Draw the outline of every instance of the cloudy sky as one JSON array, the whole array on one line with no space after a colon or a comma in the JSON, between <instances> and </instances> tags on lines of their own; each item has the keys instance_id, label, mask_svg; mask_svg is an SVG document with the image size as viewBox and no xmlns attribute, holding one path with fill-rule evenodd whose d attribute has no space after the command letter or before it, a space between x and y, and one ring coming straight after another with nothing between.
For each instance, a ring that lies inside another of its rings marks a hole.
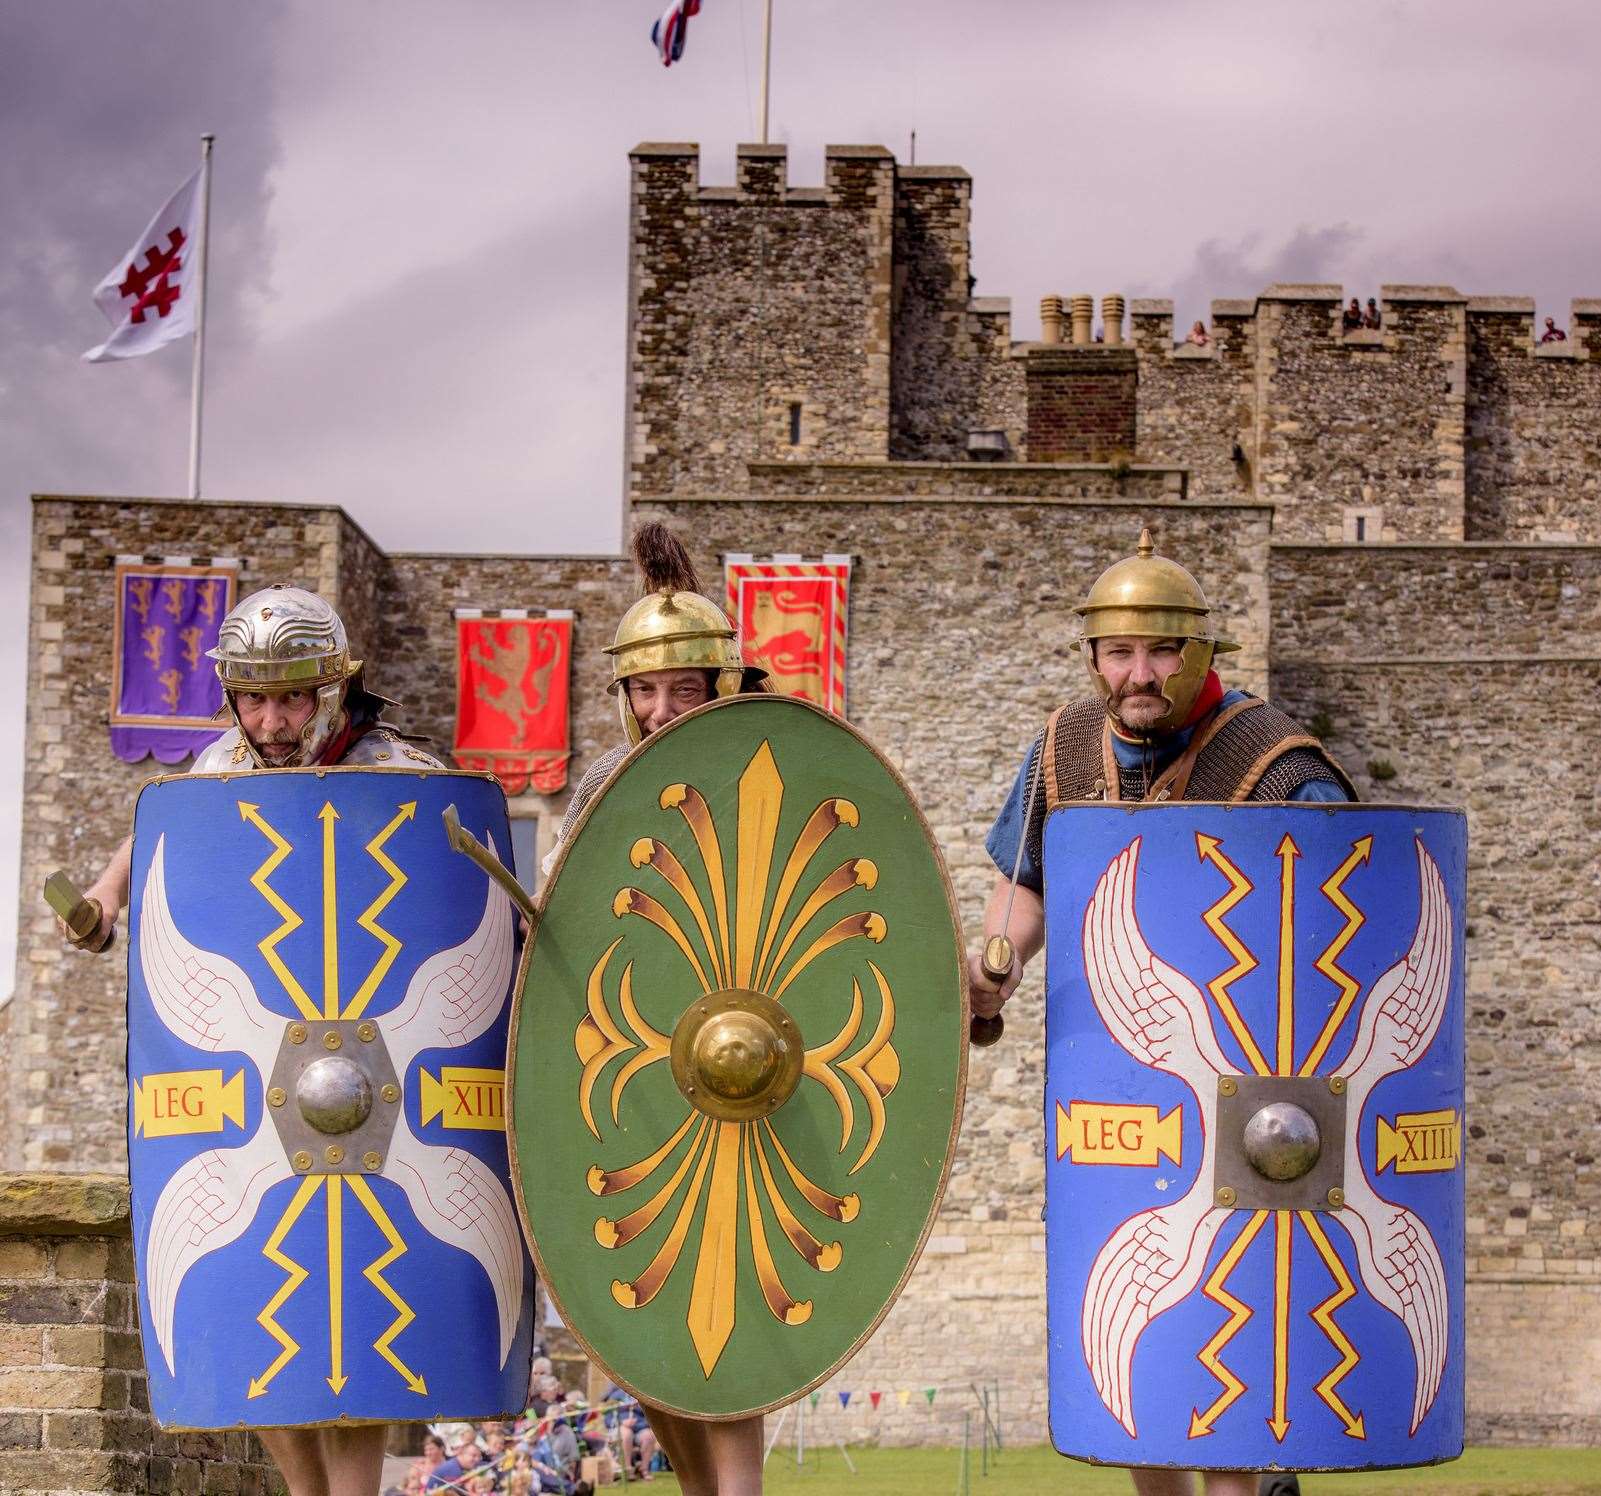
<instances>
[{"instance_id":1,"label":"cloudy sky","mask_svg":"<svg viewBox=\"0 0 1601 1496\"><path fill-rule=\"evenodd\" d=\"M639 140L699 140L707 183L731 182L735 142L756 138L762 0L705 0L682 62L664 71L647 41L657 0L5 0L0 23L0 595L11 600L14 626L0 630L0 676L21 703L30 493L182 494L186 477L188 345L122 365L84 366L77 356L105 335L90 290L194 164L202 131L217 132L204 488L210 498L338 502L388 548L609 552L619 544L627 150ZM1339 6L1239 0L775 0L772 137L790 144L792 183L819 183L824 143L882 143L974 173L977 294L1015 297L1014 336L1035 335L1037 298L1048 292L1175 296L1182 326L1217 296L1247 296L1274 279L1336 281L1366 298L1383 282L1450 281L1466 292L1529 294L1565 322L1569 297L1601 294L1601 200L1593 190L1594 60L1601 48L1601 8L1574 0L1344 0ZM0 717L0 909L15 909L21 709ZM0 920L0 994L10 989L11 920Z\"/></svg>"}]
</instances>

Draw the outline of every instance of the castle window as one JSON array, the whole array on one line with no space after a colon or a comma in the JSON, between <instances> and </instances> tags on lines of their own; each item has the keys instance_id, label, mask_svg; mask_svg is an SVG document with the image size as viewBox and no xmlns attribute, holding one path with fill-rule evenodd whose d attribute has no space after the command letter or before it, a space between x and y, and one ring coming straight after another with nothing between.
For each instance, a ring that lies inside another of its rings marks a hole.
<instances>
[{"instance_id":1,"label":"castle window","mask_svg":"<svg viewBox=\"0 0 1601 1496\"><path fill-rule=\"evenodd\" d=\"M1381 506L1347 506L1342 513L1341 539L1346 543L1376 543L1383 539L1383 510Z\"/></svg>"},{"instance_id":2,"label":"castle window","mask_svg":"<svg viewBox=\"0 0 1601 1496\"><path fill-rule=\"evenodd\" d=\"M799 445L801 441L802 404L798 402L791 402L788 407L789 417L789 432L788 439L790 446Z\"/></svg>"}]
</instances>

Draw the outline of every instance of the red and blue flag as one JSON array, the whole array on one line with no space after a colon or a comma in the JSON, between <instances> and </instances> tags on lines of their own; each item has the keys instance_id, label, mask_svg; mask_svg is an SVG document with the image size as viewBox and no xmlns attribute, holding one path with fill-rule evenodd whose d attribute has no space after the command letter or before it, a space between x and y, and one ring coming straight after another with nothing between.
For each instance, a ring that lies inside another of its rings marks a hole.
<instances>
[{"instance_id":1,"label":"red and blue flag","mask_svg":"<svg viewBox=\"0 0 1601 1496\"><path fill-rule=\"evenodd\" d=\"M665 67L682 57L687 34L688 19L700 12L700 0L672 0L652 27L651 38Z\"/></svg>"}]
</instances>

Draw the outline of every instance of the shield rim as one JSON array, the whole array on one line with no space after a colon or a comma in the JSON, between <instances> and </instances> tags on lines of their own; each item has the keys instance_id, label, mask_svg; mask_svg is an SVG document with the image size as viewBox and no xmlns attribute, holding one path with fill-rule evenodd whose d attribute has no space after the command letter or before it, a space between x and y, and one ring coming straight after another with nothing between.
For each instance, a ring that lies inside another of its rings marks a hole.
<instances>
[{"instance_id":1,"label":"shield rim","mask_svg":"<svg viewBox=\"0 0 1601 1496\"><path fill-rule=\"evenodd\" d=\"M764 692L715 699L692 709L633 745L581 812L569 835L564 839L542 887L534 922L523 946L508 1036L506 1106L508 1149L516 1208L538 1281L587 1358L643 1404L696 1421L725 1423L761 1416L794 1403L832 1377L862 1349L898 1301L920 1261L940 1211L953 1166L964 1113L969 1057L966 1036L971 1014L966 977L966 935L947 864L920 805L899 770L852 723L803 698ZM762 1405L732 1412L711 1413L686 1409L644 1395L595 1351L587 1335L575 1324L553 1287L530 1222L524 1195L517 1139L516 1062L526 980L546 909L567 855L585 824L616 782L651 745L689 720L754 701L808 711L824 718L860 743L888 774L915 813L917 825L937 869L956 937L956 978L960 1001L960 1038L952 1118L941 1171L914 1249L882 1307L838 1358L796 1390Z\"/></svg>"},{"instance_id":2,"label":"shield rim","mask_svg":"<svg viewBox=\"0 0 1601 1496\"><path fill-rule=\"evenodd\" d=\"M1230 811L1268 809L1297 812L1394 812L1439 814L1452 817L1460 824L1465 852L1472 836L1466 806L1387 801L1115 801L1085 800L1067 802L1048 810L1044 821L1061 812L1083 809L1122 811L1127 814L1202 808ZM1234 1468L1226 1465L1110 1459L1064 1449L1057 1439L1050 1398L1046 1402L1047 1433L1055 1453L1076 1463L1108 1468L1217 1471ZM1402 1463L1384 1461L1342 1465L1276 1465L1272 1469L1312 1474L1353 1474L1396 1469L1426 1469L1460 1459L1465 1448L1465 1420L1462 1441L1454 1451ZM1049 1340L1050 1280L1053 1264L1048 1235L1045 1255L1047 1334ZM1050 1090L1046 1080L1041 1125L1047 1153L1049 1149ZM1044 1015L1047 1051L1051 1005L1047 1000ZM1047 945L1046 989L1049 993L1049 949ZM1464 856L1463 876L1465 893L1468 867ZM1466 1003L1466 965L1461 979ZM1457 1354L1466 1361L1466 1342Z\"/></svg>"},{"instance_id":3,"label":"shield rim","mask_svg":"<svg viewBox=\"0 0 1601 1496\"><path fill-rule=\"evenodd\" d=\"M147 789L169 782L250 780L261 774L288 775L370 774L486 780L499 785L494 774L448 767L385 765L304 765L266 770L256 768L198 773L164 773L144 778L137 789L129 817L129 846L137 832L137 812ZM152 1410L151 1417L157 1428L166 1433L201 1433L245 1429L302 1430L387 1426L396 1420L389 1418L339 1416L335 1419L282 1423L240 1420L231 1424L196 1425L160 1422ZM122 960L124 1029L128 1031L127 1010L130 997L133 944L131 933L123 941ZM138 1260L134 1262L135 1278L134 1333L138 1336L141 1356L149 1360L143 1337L145 1318L138 1305ZM472 1415L474 1419L514 1419L523 1410L503 1410L497 1413ZM125 1074L132 1074L128 1063L132 1032L125 1032L123 1052ZM451 1415L429 1415L432 1422ZM512 819L509 798L506 799L508 820Z\"/></svg>"}]
</instances>

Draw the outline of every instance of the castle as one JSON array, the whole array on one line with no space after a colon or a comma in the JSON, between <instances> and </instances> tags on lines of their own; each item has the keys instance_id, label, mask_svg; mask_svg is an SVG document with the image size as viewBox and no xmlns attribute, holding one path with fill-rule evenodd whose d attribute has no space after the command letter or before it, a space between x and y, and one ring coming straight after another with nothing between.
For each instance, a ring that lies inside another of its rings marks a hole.
<instances>
[{"instance_id":1,"label":"castle","mask_svg":"<svg viewBox=\"0 0 1601 1496\"><path fill-rule=\"evenodd\" d=\"M644 144L632 152L624 514L672 522L713 577L726 553L851 555L851 719L902 769L945 850L971 932L993 875L981 844L1025 746L1051 706L1083 689L1071 610L1099 569L1130 550L1143 523L1202 579L1240 649L1224 671L1315 726L1369 799L1466 805L1470 819L1468 1056L1469 1438L1483 1442L1601 1442L1601 948L1595 853L1601 820L1588 758L1601 664L1601 300L1574 301L1565 344L1536 345L1533 301L1430 286L1384 286L1379 329L1344 330L1338 285L1271 285L1254 299L1213 302L1208 345L1176 345L1171 302L1102 300L1102 342L1092 341L1089 297L1046 297L1043 342L1014 342L1009 301L970 296L971 179L959 168L901 165L882 146L829 147L821 187L789 187L783 146L741 146L733 186L702 186L694 145ZM388 553L338 508L40 496L34 507L21 921L16 998L0 1019L7 1059L0 1118L7 1166L69 1172L124 1164L122 972L64 949L36 890L57 866L90 878L123 833L142 767L103 750L114 555L132 550L242 557L241 589L292 579L336 600L379 688L407 704L406 723L449 744L454 700L454 607L574 609L573 780L617 737L602 648L635 586L622 558ZM1040 987L1036 971L1010 1009L1005 1043L973 1054L962 1146L942 1214L909 1289L840 1385L889 1388L958 1379L1003 1386L1009 1437L1045 1435ZM817 1438L952 1439L951 1423L888 1399L870 1422L824 1398ZM567 798L528 794L512 803L545 849Z\"/></svg>"}]
</instances>

